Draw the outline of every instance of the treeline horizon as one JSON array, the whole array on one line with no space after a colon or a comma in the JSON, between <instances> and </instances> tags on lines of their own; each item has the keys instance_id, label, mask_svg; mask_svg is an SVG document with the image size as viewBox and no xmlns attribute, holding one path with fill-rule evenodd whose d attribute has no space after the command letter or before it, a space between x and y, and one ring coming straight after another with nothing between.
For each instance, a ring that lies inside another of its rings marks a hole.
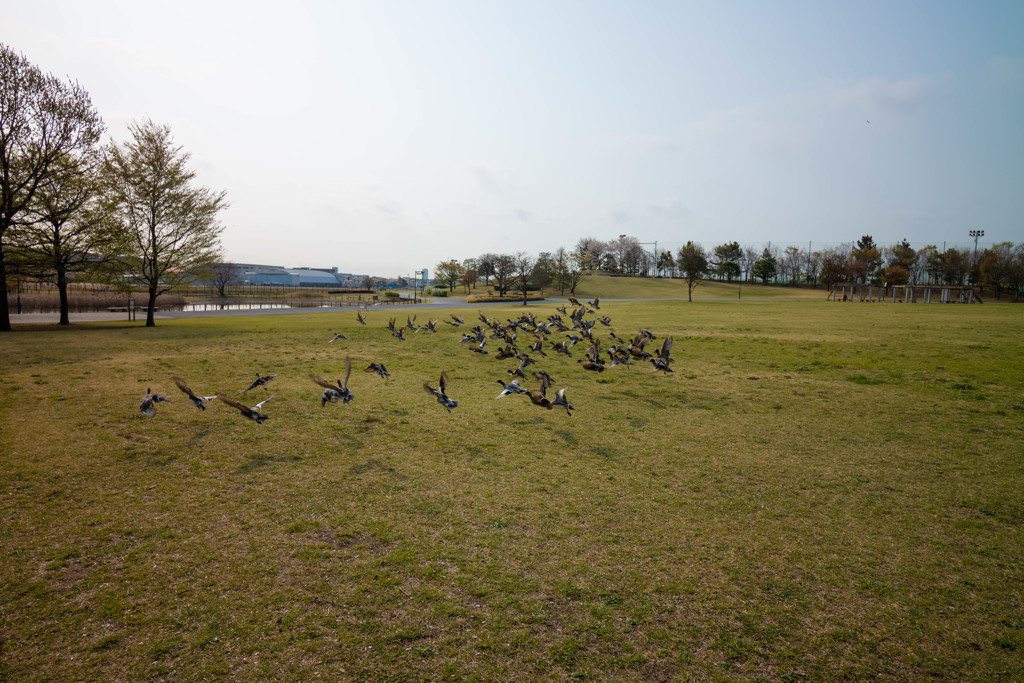
<instances>
[{"instance_id":1,"label":"treeline horizon","mask_svg":"<svg viewBox=\"0 0 1024 683\"><path fill-rule=\"evenodd\" d=\"M884 286L907 285L936 285L969 286L992 290L997 297L1010 292L1018 301L1024 280L1024 243L999 242L981 250L954 246L943 249L931 244L915 250L906 239L889 246L878 246L870 235L815 251L790 244L784 247L769 242L759 247L729 241L708 249L691 241L676 250L647 250L636 238L623 235L607 242L591 237L580 238L571 251L562 246L552 252L504 254L488 253L462 260L450 259L435 265L436 279L451 289L460 284L467 290L482 279L488 286L493 278L495 288L502 296L508 291L538 290L548 286L572 293L582 279L595 272L615 275L680 278L687 281L690 292L703 280L831 287L847 282Z\"/></svg>"}]
</instances>

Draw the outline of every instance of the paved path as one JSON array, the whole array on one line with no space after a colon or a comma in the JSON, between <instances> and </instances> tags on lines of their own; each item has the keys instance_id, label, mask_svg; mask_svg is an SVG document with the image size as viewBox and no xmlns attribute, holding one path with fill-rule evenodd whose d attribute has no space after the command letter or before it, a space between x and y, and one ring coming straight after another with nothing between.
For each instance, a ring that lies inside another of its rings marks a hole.
<instances>
[{"instance_id":1,"label":"paved path","mask_svg":"<svg viewBox=\"0 0 1024 683\"><path fill-rule=\"evenodd\" d=\"M488 306L522 305L517 302L484 302L466 303L464 299L435 298L426 303L390 305L386 304L369 305L364 308L357 306L280 308L276 309L265 308L203 311L167 311L157 312L154 317L158 320L164 319L219 316L274 315L354 312L358 310L382 310L392 312L398 318L403 310L407 312L425 309L443 309L476 308ZM101 312L79 313L71 312L69 318L71 323L103 321L128 322L127 312ZM59 322L59 313L12 314L10 318L12 324L33 323L42 324ZM602 303L642 301L686 302L686 299L603 299ZM548 298L541 301L531 301L530 305L550 305L557 306L568 303L567 299ZM137 310L135 323L145 325L145 312ZM698 299L693 301L736 301L729 299ZM742 300L773 300L750 297ZM794 301L799 299L779 299L786 301Z\"/></svg>"}]
</instances>

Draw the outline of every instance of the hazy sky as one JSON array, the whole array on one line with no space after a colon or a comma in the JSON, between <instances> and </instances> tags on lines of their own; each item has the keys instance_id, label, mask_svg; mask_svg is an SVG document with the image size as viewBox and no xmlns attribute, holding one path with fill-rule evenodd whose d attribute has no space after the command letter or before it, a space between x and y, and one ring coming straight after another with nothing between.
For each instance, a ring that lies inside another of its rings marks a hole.
<instances>
[{"instance_id":1,"label":"hazy sky","mask_svg":"<svg viewBox=\"0 0 1024 683\"><path fill-rule=\"evenodd\" d=\"M232 207L223 214L225 254L229 260L401 275L448 258L464 259L484 252L551 251L588 235L607 240L625 234L675 250L688 239L710 247L728 241L825 246L873 235L877 243L969 243L968 229L986 230L980 244L1024 240L1024 1L688 2L521 0L302 2L3 1L0 39L46 71L75 79L89 91L113 138L125 139L129 121L145 118L171 126L176 142L189 151L201 184L227 192Z\"/></svg>"}]
</instances>

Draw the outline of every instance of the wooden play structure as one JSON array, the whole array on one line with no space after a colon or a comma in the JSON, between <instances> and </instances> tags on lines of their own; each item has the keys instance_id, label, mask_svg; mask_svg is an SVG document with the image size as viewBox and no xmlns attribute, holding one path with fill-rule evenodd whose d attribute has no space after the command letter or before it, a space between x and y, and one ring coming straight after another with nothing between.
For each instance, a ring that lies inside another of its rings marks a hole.
<instances>
[{"instance_id":1,"label":"wooden play structure","mask_svg":"<svg viewBox=\"0 0 1024 683\"><path fill-rule=\"evenodd\" d=\"M884 286L856 283L843 283L834 285L826 300L845 301L908 303L983 303L972 287L941 285L896 285Z\"/></svg>"}]
</instances>

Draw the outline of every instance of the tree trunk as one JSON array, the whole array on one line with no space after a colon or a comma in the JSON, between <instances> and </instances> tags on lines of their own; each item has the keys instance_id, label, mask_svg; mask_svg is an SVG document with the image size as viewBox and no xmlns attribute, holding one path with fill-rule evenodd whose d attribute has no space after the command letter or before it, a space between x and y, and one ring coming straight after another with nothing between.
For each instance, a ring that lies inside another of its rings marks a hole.
<instances>
[{"instance_id":1,"label":"tree trunk","mask_svg":"<svg viewBox=\"0 0 1024 683\"><path fill-rule=\"evenodd\" d=\"M59 325L69 325L69 306L67 288L67 279L66 270L63 264L59 264L57 268L57 285L59 293L60 305L60 316Z\"/></svg>"},{"instance_id":2,"label":"tree trunk","mask_svg":"<svg viewBox=\"0 0 1024 683\"><path fill-rule=\"evenodd\" d=\"M149 300L146 315L146 327L155 327L154 313L157 297L157 284L152 284L149 289Z\"/></svg>"},{"instance_id":3,"label":"tree trunk","mask_svg":"<svg viewBox=\"0 0 1024 683\"><path fill-rule=\"evenodd\" d=\"M1 243L0 246L0 331L11 331L8 301L7 272L4 262L4 255Z\"/></svg>"}]
</instances>

